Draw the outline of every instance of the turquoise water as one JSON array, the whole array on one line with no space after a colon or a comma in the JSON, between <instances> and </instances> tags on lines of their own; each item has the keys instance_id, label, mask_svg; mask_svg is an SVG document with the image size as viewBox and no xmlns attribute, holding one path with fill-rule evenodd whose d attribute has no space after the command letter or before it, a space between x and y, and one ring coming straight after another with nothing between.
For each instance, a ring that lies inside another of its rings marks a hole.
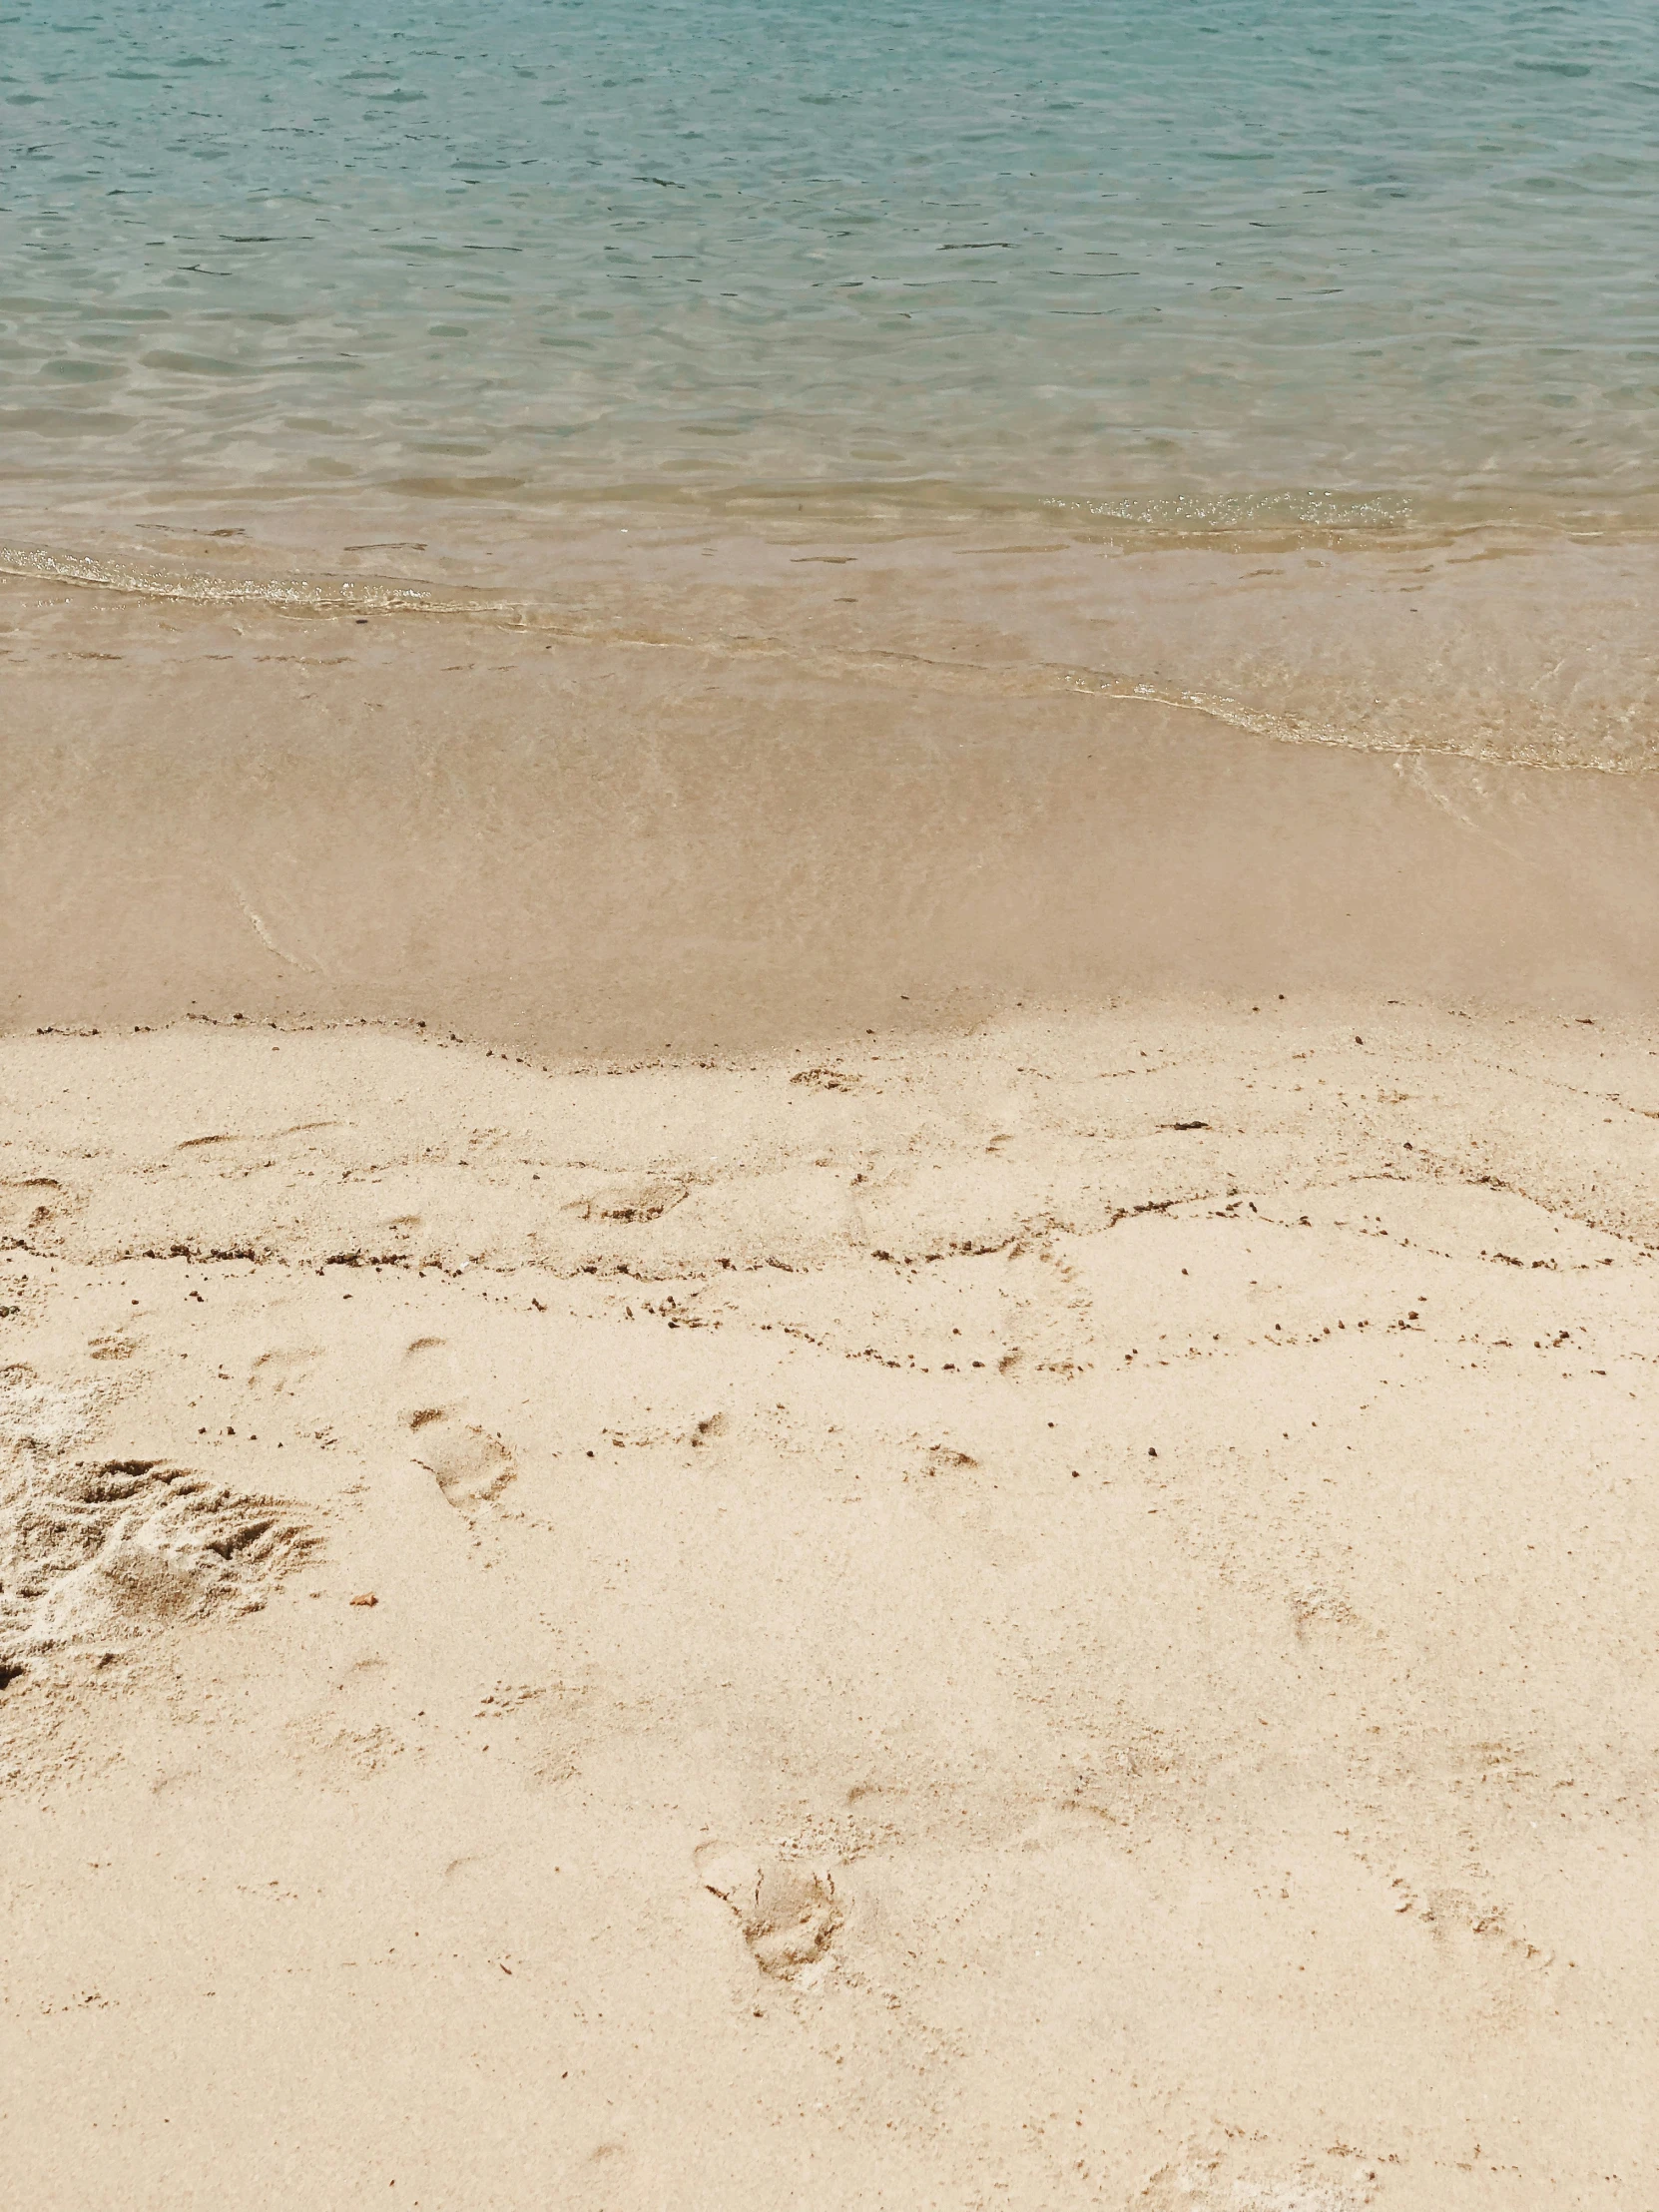
<instances>
[{"instance_id":1,"label":"turquoise water","mask_svg":"<svg viewBox=\"0 0 1659 2212\"><path fill-rule=\"evenodd\" d=\"M30 0L0 16L0 491L15 514L132 513L182 500L489 503L894 501L946 507L1032 501L1185 531L1513 522L1596 531L1659 518L1659 36L1650 0L1098 0L841 1L370 0L131 0L119 7Z\"/></svg>"}]
</instances>

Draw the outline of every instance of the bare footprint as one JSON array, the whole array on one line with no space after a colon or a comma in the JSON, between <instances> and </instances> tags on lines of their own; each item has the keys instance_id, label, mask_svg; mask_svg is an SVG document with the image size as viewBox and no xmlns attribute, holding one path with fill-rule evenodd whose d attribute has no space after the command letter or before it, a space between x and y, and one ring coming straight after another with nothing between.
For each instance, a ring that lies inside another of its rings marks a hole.
<instances>
[{"instance_id":1,"label":"bare footprint","mask_svg":"<svg viewBox=\"0 0 1659 2212\"><path fill-rule=\"evenodd\" d=\"M455 1423L445 1407L425 1407L413 1413L408 1426L421 1437L416 1461L433 1474L446 1501L460 1510L494 1499L518 1473L512 1452L501 1440L477 1425Z\"/></svg>"},{"instance_id":2,"label":"bare footprint","mask_svg":"<svg viewBox=\"0 0 1659 2212\"><path fill-rule=\"evenodd\" d=\"M821 1976L841 1918L830 1873L772 1851L755 1853L722 1841L699 1846L695 1861L705 1888L732 1908L758 1968L773 1978L812 1986Z\"/></svg>"},{"instance_id":3,"label":"bare footprint","mask_svg":"<svg viewBox=\"0 0 1659 2212\"><path fill-rule=\"evenodd\" d=\"M646 1223L656 1220L683 1202L689 1194L685 1184L648 1179L630 1179L602 1189L572 1203L567 1209L590 1221L605 1221L621 1223Z\"/></svg>"},{"instance_id":4,"label":"bare footprint","mask_svg":"<svg viewBox=\"0 0 1659 2212\"><path fill-rule=\"evenodd\" d=\"M250 1385L258 1389L266 1389L275 1395L303 1381L322 1355L315 1349L277 1348L257 1356L250 1367Z\"/></svg>"},{"instance_id":5,"label":"bare footprint","mask_svg":"<svg viewBox=\"0 0 1659 2212\"><path fill-rule=\"evenodd\" d=\"M945 1444L935 1444L929 1448L924 1471L931 1477L961 1470L975 1470L981 1463L965 1451Z\"/></svg>"},{"instance_id":6,"label":"bare footprint","mask_svg":"<svg viewBox=\"0 0 1659 2212\"><path fill-rule=\"evenodd\" d=\"M32 1178L18 1181L0 1181L0 1231L13 1236L43 1229L65 1211L63 1186L53 1178Z\"/></svg>"}]
</instances>

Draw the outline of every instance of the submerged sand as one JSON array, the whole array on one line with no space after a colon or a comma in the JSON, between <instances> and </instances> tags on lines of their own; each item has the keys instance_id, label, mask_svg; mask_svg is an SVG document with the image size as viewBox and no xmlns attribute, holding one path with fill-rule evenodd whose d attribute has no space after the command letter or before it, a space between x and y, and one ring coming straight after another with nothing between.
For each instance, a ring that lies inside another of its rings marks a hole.
<instances>
[{"instance_id":1,"label":"submerged sand","mask_svg":"<svg viewBox=\"0 0 1659 2212\"><path fill-rule=\"evenodd\" d=\"M209 1026L1 1043L0 1486L0 2097L8 2196L32 2206L815 2207L1139 2207L1314 2212L1656 2202L1651 2110L1659 1700L1651 1589L1659 1037L1628 1024L1271 999L1003 1019L959 1038L844 1037L838 1048L698 1065L551 1067L407 1032Z\"/></svg>"}]
</instances>

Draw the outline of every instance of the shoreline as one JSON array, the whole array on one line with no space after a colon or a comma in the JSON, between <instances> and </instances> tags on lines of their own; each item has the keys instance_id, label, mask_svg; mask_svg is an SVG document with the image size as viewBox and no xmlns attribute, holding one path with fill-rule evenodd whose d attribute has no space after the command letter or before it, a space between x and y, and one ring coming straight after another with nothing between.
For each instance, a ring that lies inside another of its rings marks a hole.
<instances>
[{"instance_id":1,"label":"shoreline","mask_svg":"<svg viewBox=\"0 0 1659 2212\"><path fill-rule=\"evenodd\" d=\"M1083 693L1192 711L1222 727L1301 745L1637 774L1652 771L1659 542L1650 526L1579 530L1495 519L1382 529L1125 531L1067 516L808 514L720 516L644 503L583 514L476 510L408 499L383 513L231 504L222 523L194 504L192 523L83 526L71 549L54 553L40 523L0 552L0 613L8 656L29 668L56 646L75 651L77 629L128 631L138 658L208 627L368 627L420 659L436 625L490 645L689 650L724 666L769 662L782 678L911 687L919 696L1050 699Z\"/></svg>"}]
</instances>

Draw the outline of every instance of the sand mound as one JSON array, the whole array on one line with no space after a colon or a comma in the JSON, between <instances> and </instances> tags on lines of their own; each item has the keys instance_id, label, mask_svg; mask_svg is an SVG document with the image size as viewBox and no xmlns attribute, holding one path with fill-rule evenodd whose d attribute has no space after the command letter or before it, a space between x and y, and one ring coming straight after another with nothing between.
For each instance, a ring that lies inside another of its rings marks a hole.
<instances>
[{"instance_id":1,"label":"sand mound","mask_svg":"<svg viewBox=\"0 0 1659 2212\"><path fill-rule=\"evenodd\" d=\"M73 1645L124 1644L163 1624L199 1617L213 1609L257 1610L270 1587L315 1540L277 1501L241 1495L187 1468L138 1457L64 1463L64 1454L84 1431L97 1402L96 1390L45 1384L24 1367L0 1375L0 1667L14 1679L35 1655Z\"/></svg>"}]
</instances>

